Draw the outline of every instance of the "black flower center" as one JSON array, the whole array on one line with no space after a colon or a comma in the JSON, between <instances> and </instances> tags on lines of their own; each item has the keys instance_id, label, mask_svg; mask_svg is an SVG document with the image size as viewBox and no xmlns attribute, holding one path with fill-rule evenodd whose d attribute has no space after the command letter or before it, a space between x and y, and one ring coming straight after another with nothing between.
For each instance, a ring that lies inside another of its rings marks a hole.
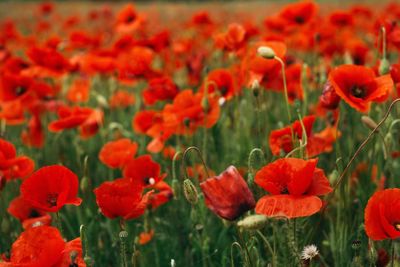
<instances>
[{"instance_id":1,"label":"black flower center","mask_svg":"<svg viewBox=\"0 0 400 267\"><path fill-rule=\"evenodd\" d=\"M47 197L47 202L51 208L52 207L57 206L57 202L58 194L56 193L49 193Z\"/></svg>"},{"instance_id":2,"label":"black flower center","mask_svg":"<svg viewBox=\"0 0 400 267\"><path fill-rule=\"evenodd\" d=\"M365 97L365 94L366 92L364 88L359 86L352 86L350 90L351 95L357 98L361 98Z\"/></svg>"},{"instance_id":3,"label":"black flower center","mask_svg":"<svg viewBox=\"0 0 400 267\"><path fill-rule=\"evenodd\" d=\"M27 90L26 88L22 86L18 86L15 90L16 95L19 96L25 93Z\"/></svg>"},{"instance_id":4,"label":"black flower center","mask_svg":"<svg viewBox=\"0 0 400 267\"><path fill-rule=\"evenodd\" d=\"M305 21L303 17L299 16L295 17L295 22L299 24L303 24Z\"/></svg>"}]
</instances>

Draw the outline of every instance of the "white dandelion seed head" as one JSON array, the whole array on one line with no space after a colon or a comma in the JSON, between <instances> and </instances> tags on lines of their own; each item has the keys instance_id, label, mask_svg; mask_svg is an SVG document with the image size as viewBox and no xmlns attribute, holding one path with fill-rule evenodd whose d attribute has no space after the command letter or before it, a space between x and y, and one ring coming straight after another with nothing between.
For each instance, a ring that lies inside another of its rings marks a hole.
<instances>
[{"instance_id":1,"label":"white dandelion seed head","mask_svg":"<svg viewBox=\"0 0 400 267\"><path fill-rule=\"evenodd\" d=\"M304 247L302 252L301 255L301 259L304 260L310 260L315 257L319 254L318 248L313 244L312 244Z\"/></svg>"}]
</instances>

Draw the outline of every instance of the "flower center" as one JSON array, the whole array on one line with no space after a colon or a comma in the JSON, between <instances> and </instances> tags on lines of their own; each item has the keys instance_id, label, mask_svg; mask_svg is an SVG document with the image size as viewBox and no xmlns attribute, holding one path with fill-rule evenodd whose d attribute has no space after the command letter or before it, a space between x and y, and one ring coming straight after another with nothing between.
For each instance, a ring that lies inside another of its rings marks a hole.
<instances>
[{"instance_id":1,"label":"flower center","mask_svg":"<svg viewBox=\"0 0 400 267\"><path fill-rule=\"evenodd\" d=\"M400 223L395 223L394 226L397 231L400 231Z\"/></svg>"},{"instance_id":2,"label":"flower center","mask_svg":"<svg viewBox=\"0 0 400 267\"><path fill-rule=\"evenodd\" d=\"M301 24L303 24L305 21L303 17L299 16L295 17L295 19L296 23Z\"/></svg>"},{"instance_id":3,"label":"flower center","mask_svg":"<svg viewBox=\"0 0 400 267\"><path fill-rule=\"evenodd\" d=\"M57 206L57 202L58 194L56 193L49 193L47 197L47 202L51 208L52 207Z\"/></svg>"},{"instance_id":4,"label":"flower center","mask_svg":"<svg viewBox=\"0 0 400 267\"><path fill-rule=\"evenodd\" d=\"M365 92L364 88L363 88L359 86L352 86L350 90L351 95L357 98L361 98L365 97Z\"/></svg>"}]
</instances>

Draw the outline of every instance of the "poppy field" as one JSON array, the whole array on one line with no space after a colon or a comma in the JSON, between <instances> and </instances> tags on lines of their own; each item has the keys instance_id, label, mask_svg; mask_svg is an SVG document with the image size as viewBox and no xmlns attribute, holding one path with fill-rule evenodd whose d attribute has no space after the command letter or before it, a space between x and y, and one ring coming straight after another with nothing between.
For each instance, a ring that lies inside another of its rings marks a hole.
<instances>
[{"instance_id":1,"label":"poppy field","mask_svg":"<svg viewBox=\"0 0 400 267\"><path fill-rule=\"evenodd\" d=\"M255 3L154 4L54 2L0 3L0 267L104 267L197 266L206 267L235 266L245 267L312 266L400 266L400 4L395 2L335 3L306 0L297 2Z\"/></svg>"}]
</instances>

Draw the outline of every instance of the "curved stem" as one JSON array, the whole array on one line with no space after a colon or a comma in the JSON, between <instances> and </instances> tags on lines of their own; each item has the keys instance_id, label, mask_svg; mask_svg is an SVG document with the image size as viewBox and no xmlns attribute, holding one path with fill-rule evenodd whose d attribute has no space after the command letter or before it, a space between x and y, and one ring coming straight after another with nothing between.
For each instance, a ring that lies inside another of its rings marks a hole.
<instances>
[{"instance_id":1,"label":"curved stem","mask_svg":"<svg viewBox=\"0 0 400 267\"><path fill-rule=\"evenodd\" d=\"M277 56L275 56L274 59L278 61L281 65L282 71L282 75L284 90L285 99L287 112L288 114L289 123L291 123L291 115L289 106L289 102L287 86L285 70L285 64L281 58Z\"/></svg>"},{"instance_id":2,"label":"curved stem","mask_svg":"<svg viewBox=\"0 0 400 267\"><path fill-rule=\"evenodd\" d=\"M386 40L386 31L385 27L381 27L382 39L382 58L385 59L387 58Z\"/></svg>"},{"instance_id":3,"label":"curved stem","mask_svg":"<svg viewBox=\"0 0 400 267\"><path fill-rule=\"evenodd\" d=\"M304 124L302 120L301 114L298 112L299 121L302 128L302 139L300 142L300 146L294 149L288 153L285 157L286 158L290 157L295 152L299 150L300 150L301 157L303 157L303 150L307 145L308 144L307 133Z\"/></svg>"},{"instance_id":4,"label":"curved stem","mask_svg":"<svg viewBox=\"0 0 400 267\"><path fill-rule=\"evenodd\" d=\"M253 164L253 154L254 156L257 152L258 153L264 158L265 161L265 155L263 151L261 150L263 149L258 148L254 148L254 150L253 148L249 154L248 159L248 166L249 172L253 173L254 169L253 166L252 162Z\"/></svg>"},{"instance_id":5,"label":"curved stem","mask_svg":"<svg viewBox=\"0 0 400 267\"><path fill-rule=\"evenodd\" d=\"M269 252L271 253L272 261L271 263L272 267L275 267L276 266L275 262L276 264L276 259L275 254L269 242L265 236L264 236L260 230L257 230L257 232L260 236L265 244Z\"/></svg>"},{"instance_id":6,"label":"curved stem","mask_svg":"<svg viewBox=\"0 0 400 267\"><path fill-rule=\"evenodd\" d=\"M367 144L370 141L372 137L379 129L383 124L385 122L396 103L400 102L400 98L396 98L390 105L385 115L381 121L378 124L370 133L367 137L358 148L348 163L345 167L338 179L338 180L333 189L331 193L332 196L334 192L335 192L343 180L345 176L345 175L353 162L357 157L361 151Z\"/></svg>"},{"instance_id":7,"label":"curved stem","mask_svg":"<svg viewBox=\"0 0 400 267\"><path fill-rule=\"evenodd\" d=\"M176 173L176 162L178 161L178 157L182 155L182 153L183 152L180 151L176 152L173 158L172 163L172 178L176 180L177 180Z\"/></svg>"},{"instance_id":8,"label":"curved stem","mask_svg":"<svg viewBox=\"0 0 400 267\"><path fill-rule=\"evenodd\" d=\"M205 171L208 179L210 177L207 166L205 163L204 159L201 152L197 147L193 146L191 146L184 151L182 159L183 168L184 170L186 180L187 179L189 179L189 177L187 173L186 159L187 155L191 150L195 150L198 154L199 158L200 158L205 169Z\"/></svg>"}]
</instances>

